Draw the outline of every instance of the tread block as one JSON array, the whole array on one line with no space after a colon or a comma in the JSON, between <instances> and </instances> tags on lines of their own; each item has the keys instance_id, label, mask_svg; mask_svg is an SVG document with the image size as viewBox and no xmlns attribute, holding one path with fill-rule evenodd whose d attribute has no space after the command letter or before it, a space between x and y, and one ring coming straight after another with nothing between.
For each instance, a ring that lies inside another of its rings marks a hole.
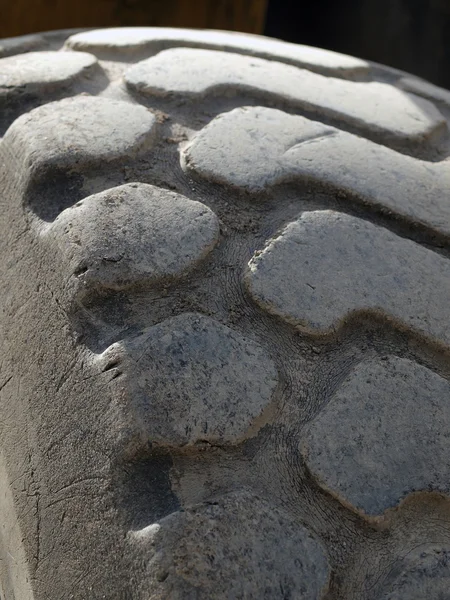
<instances>
[{"instance_id":1,"label":"tread block","mask_svg":"<svg viewBox=\"0 0 450 600\"><path fill-rule=\"evenodd\" d=\"M155 53L168 48L181 46L220 50L256 56L302 67L325 74L351 78L367 74L370 66L366 61L346 55L326 50L286 42L261 36L224 31L142 27L125 27L119 28L102 29L79 33L70 37L66 42L66 46L75 50L81 50L94 53L112 51L134 55L144 52Z\"/></svg>"},{"instance_id":2,"label":"tread block","mask_svg":"<svg viewBox=\"0 0 450 600\"><path fill-rule=\"evenodd\" d=\"M278 110L260 107L234 109L217 117L198 134L182 154L183 166L194 175L251 192L258 192L285 181L309 181L326 186L339 193L350 194L363 203L432 228L442 234L450 236L450 207L447 199L450 194L450 172L446 163L429 163L404 155L359 137L302 117L289 115Z\"/></svg>"},{"instance_id":3,"label":"tread block","mask_svg":"<svg viewBox=\"0 0 450 600\"><path fill-rule=\"evenodd\" d=\"M15 37L0 39L0 58L11 56L16 54L25 53L33 51L45 49L48 47L48 43L44 37L38 34L32 34L28 35L20 36Z\"/></svg>"},{"instance_id":4,"label":"tread block","mask_svg":"<svg viewBox=\"0 0 450 600\"><path fill-rule=\"evenodd\" d=\"M129 156L150 146L155 138L156 118L149 110L139 105L131 105L127 102L91 96L77 96L41 106L18 118L7 131L3 139L4 148L12 158L9 167L12 171L22 170L27 178L52 167L76 169L85 167L90 164Z\"/></svg>"},{"instance_id":5,"label":"tread block","mask_svg":"<svg viewBox=\"0 0 450 600\"><path fill-rule=\"evenodd\" d=\"M318 117L335 118L365 132L383 136L388 140L407 142L422 140L445 128L445 120L436 108L426 100L412 96L390 85L376 82L351 82L340 79L327 77L288 65L284 65L258 58L248 57L217 51L182 48L174 48L162 52L131 67L124 75L129 88L150 96L165 96L176 95L196 99L209 95L234 96L244 93L255 93L272 101L279 100L297 108L317 113Z\"/></svg>"},{"instance_id":6,"label":"tread block","mask_svg":"<svg viewBox=\"0 0 450 600\"><path fill-rule=\"evenodd\" d=\"M240 441L271 401L277 382L277 374L274 364L261 347L213 319L197 314L187 313L170 319L150 328L135 339L127 339L110 346L100 357L101 365L114 364L125 376L123 384L121 376L113 380L118 387L118 397L128 399L134 421L137 425L142 442L168 446L183 446L205 441L211 443L232 444Z\"/></svg>"},{"instance_id":7,"label":"tread block","mask_svg":"<svg viewBox=\"0 0 450 600\"><path fill-rule=\"evenodd\" d=\"M430 370L409 360L390 356L383 359L374 358L358 364L327 405L303 432L303 450L309 469L329 489L354 507L370 515L379 515L389 508L393 508L410 492L423 490L450 491L448 457L450 450L450 383Z\"/></svg>"},{"instance_id":8,"label":"tread block","mask_svg":"<svg viewBox=\"0 0 450 600\"><path fill-rule=\"evenodd\" d=\"M383 228L360 219L332 211L305 212L298 220L290 223L259 252L251 259L246 277L248 288L255 301L268 311L314 335L324 335L333 332L354 312L375 313L405 329L425 336L450 348L449 312L450 284L450 264L447 259L409 240L402 238Z\"/></svg>"},{"instance_id":9,"label":"tread block","mask_svg":"<svg viewBox=\"0 0 450 600\"><path fill-rule=\"evenodd\" d=\"M330 569L323 547L305 528L271 507L257 496L246 491L239 491L216 498L211 502L188 507L182 512L175 512L160 521L130 535L130 542L139 548L141 561L147 559L147 574L140 598L153 597L210 599L225 600L231 598L257 598L261 599L296 598L303 600L320 600L327 589Z\"/></svg>"},{"instance_id":10,"label":"tread block","mask_svg":"<svg viewBox=\"0 0 450 600\"><path fill-rule=\"evenodd\" d=\"M447 599L450 586L450 548L434 544L428 544L424 543L408 552L403 559L401 569L395 569L391 575L389 589L379 596L380 600L422 600L426 599L443 600Z\"/></svg>"},{"instance_id":11,"label":"tread block","mask_svg":"<svg viewBox=\"0 0 450 600\"><path fill-rule=\"evenodd\" d=\"M18 92L33 93L47 93L70 83L76 78L84 74L90 69L97 64L97 59L93 55L83 52L66 52L45 51L41 52L32 52L0 59L0 97Z\"/></svg>"},{"instance_id":12,"label":"tread block","mask_svg":"<svg viewBox=\"0 0 450 600\"><path fill-rule=\"evenodd\" d=\"M146 184L132 183L107 190L89 197L62 212L47 230L47 235L58 247L69 272L76 274L77 283L84 289L100 288L123 289L138 282L147 281L153 282L178 276L194 266L214 248L219 236L219 223L215 214L204 205L178 194Z\"/></svg>"}]
</instances>

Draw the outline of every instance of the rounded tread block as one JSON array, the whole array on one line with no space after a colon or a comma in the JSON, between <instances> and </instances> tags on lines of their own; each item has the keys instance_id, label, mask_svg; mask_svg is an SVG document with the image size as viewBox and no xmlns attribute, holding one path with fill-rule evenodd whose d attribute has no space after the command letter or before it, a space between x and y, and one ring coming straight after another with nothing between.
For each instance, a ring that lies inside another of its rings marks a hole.
<instances>
[{"instance_id":1,"label":"rounded tread block","mask_svg":"<svg viewBox=\"0 0 450 600\"><path fill-rule=\"evenodd\" d=\"M130 535L130 542L139 548L141 560L148 556L147 577L139 598L149 598L149 587L153 598L186 598L226 600L230 598L254 598L269 600L282 600L286 598L295 598L301 600L320 600L328 587L329 565L322 545L303 527L269 506L257 496L246 491L240 491L173 513L160 521Z\"/></svg>"},{"instance_id":2,"label":"rounded tread block","mask_svg":"<svg viewBox=\"0 0 450 600\"><path fill-rule=\"evenodd\" d=\"M309 469L331 491L359 510L369 515L379 515L389 508L393 508L411 492L425 490L450 491L448 459L450 448L450 383L425 367L406 359L390 356L366 360L356 366L326 406L303 432L303 450Z\"/></svg>"},{"instance_id":3,"label":"rounded tread block","mask_svg":"<svg viewBox=\"0 0 450 600\"><path fill-rule=\"evenodd\" d=\"M83 287L96 288L123 289L137 282L154 282L167 278L179 276L197 264L216 244L219 234L219 223L215 214L204 205L173 192L145 184L131 183L90 196L62 212L48 229L47 234L60 249L70 272L74 273Z\"/></svg>"},{"instance_id":4,"label":"rounded tread block","mask_svg":"<svg viewBox=\"0 0 450 600\"><path fill-rule=\"evenodd\" d=\"M48 44L44 37L38 34L31 34L29 35L19 36L15 37L0 39L0 58L11 56L17 54L25 53L33 51L47 48Z\"/></svg>"},{"instance_id":5,"label":"rounded tread block","mask_svg":"<svg viewBox=\"0 0 450 600\"><path fill-rule=\"evenodd\" d=\"M220 50L265 58L302 67L325 74L351 78L367 74L370 66L366 61L350 56L318 48L295 44L261 36L222 31L142 27L126 27L95 30L79 33L70 37L66 42L66 46L75 50L81 50L95 53L107 51L114 51L134 55L144 52L155 53L168 48L181 46Z\"/></svg>"},{"instance_id":6,"label":"rounded tread block","mask_svg":"<svg viewBox=\"0 0 450 600\"><path fill-rule=\"evenodd\" d=\"M50 167L71 168L81 168L92 163L111 160L130 155L151 145L154 139L156 118L150 111L139 105L131 105L127 102L91 96L77 96L41 106L18 118L7 131L2 142L12 158L9 168L14 171L22 167L30 175ZM18 167L17 162L18 158L24 166Z\"/></svg>"},{"instance_id":7,"label":"rounded tread block","mask_svg":"<svg viewBox=\"0 0 450 600\"><path fill-rule=\"evenodd\" d=\"M354 312L375 313L403 328L426 336L439 343L450 346L450 332L448 326L450 315L448 300L450 296L450 264L447 259L411 241L400 237L385 229L358 218L332 211L305 212L299 219L289 224L251 259L246 277L248 288L255 301L267 310L315 335L324 335L335 331Z\"/></svg>"},{"instance_id":8,"label":"rounded tread block","mask_svg":"<svg viewBox=\"0 0 450 600\"><path fill-rule=\"evenodd\" d=\"M350 194L362 203L376 207L390 214L394 213L413 222L422 224L448 236L450 232L450 208L446 198L450 195L450 172L446 162L430 163L407 156L359 137L302 117L289 115L278 110L260 107L235 109L216 118L199 133L182 153L183 166L194 175L252 192L258 192L285 181L309 181L329 187L339 193Z\"/></svg>"},{"instance_id":9,"label":"rounded tread block","mask_svg":"<svg viewBox=\"0 0 450 600\"><path fill-rule=\"evenodd\" d=\"M396 569L391 577L390 589L378 597L377 600L448 600L450 585L450 548L433 544L421 544L408 553L403 559L401 569Z\"/></svg>"},{"instance_id":10,"label":"rounded tread block","mask_svg":"<svg viewBox=\"0 0 450 600\"><path fill-rule=\"evenodd\" d=\"M47 51L45 52L33 52L0 59L0 94L13 93L16 89L21 92L34 93L47 92L72 82L76 77L80 76L98 63L94 55L82 52L63 52Z\"/></svg>"},{"instance_id":11,"label":"rounded tread block","mask_svg":"<svg viewBox=\"0 0 450 600\"><path fill-rule=\"evenodd\" d=\"M174 48L162 52L131 67L124 75L129 88L150 96L179 96L197 99L209 95L221 96L225 95L234 96L250 92L267 98L271 101L278 100L299 108L313 112L322 117L338 119L360 129L362 133L367 132L384 136L389 140L408 142L412 140L420 141L445 128L445 120L436 108L426 100L412 96L389 85L376 82L353 82L327 77L288 65L284 65L258 58L248 57L217 51L182 48Z\"/></svg>"},{"instance_id":12,"label":"rounded tread block","mask_svg":"<svg viewBox=\"0 0 450 600\"><path fill-rule=\"evenodd\" d=\"M145 445L149 441L157 445L180 446L202 442L232 444L240 441L271 401L277 382L277 372L271 359L259 345L243 337L229 328L210 318L199 314L185 313L150 328L136 338L123 340L109 347L101 356L101 365L117 364L119 371L125 374L125 383L119 378L113 381L117 382L119 397L128 397L132 410L132 418L141 430L140 435Z\"/></svg>"}]
</instances>

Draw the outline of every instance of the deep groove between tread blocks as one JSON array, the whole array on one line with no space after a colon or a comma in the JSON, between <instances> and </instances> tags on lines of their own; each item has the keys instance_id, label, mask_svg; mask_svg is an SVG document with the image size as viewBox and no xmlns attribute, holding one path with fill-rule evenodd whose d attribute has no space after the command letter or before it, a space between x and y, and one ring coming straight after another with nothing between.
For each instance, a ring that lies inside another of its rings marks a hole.
<instances>
[{"instance_id":1,"label":"deep groove between tread blocks","mask_svg":"<svg viewBox=\"0 0 450 600\"><path fill-rule=\"evenodd\" d=\"M192 194L192 196L194 196L197 200L198 198L198 194ZM174 284L174 287L177 288L177 287L179 288L180 286L176 284ZM371 218L370 220L372 220ZM350 320L351 322L351 319Z\"/></svg>"},{"instance_id":2,"label":"deep groove between tread blocks","mask_svg":"<svg viewBox=\"0 0 450 600\"><path fill-rule=\"evenodd\" d=\"M382 146L390 148L399 153L429 162L439 162L446 159L450 152L450 132L440 133L436 142L432 143L428 140L413 143L409 148L407 143L386 139L387 135L383 133L378 134L368 131L363 131L358 127L344 122L338 117L327 117L312 110L297 107L279 99L269 99L263 95L255 93L241 93L235 97L208 96L197 99L188 99L168 96L164 98L148 97L141 93L128 89L127 94L141 105L168 113L181 124L198 131L205 127L216 117L223 113L229 112L234 109L250 106L257 106L276 109L291 115L302 116L310 120L334 127L339 130L347 132ZM199 107L197 114L192 117L189 113L192 106Z\"/></svg>"},{"instance_id":3,"label":"deep groove between tread blocks","mask_svg":"<svg viewBox=\"0 0 450 600\"><path fill-rule=\"evenodd\" d=\"M343 334L345 337L345 330L348 330L351 338L355 333L355 331L358 331L358 339L361 341L366 338L366 335L362 335L362 332L356 325L357 318L354 323L351 318L350 321L343 327L341 332L337 335L337 339L332 342L332 346L334 346L334 350L332 350L340 355L340 359L342 360L342 347L346 345L342 338ZM333 577L332 593L335 593L337 598L340 598L339 591L339 587L340 587L338 582L340 577L339 573L345 572L346 566L340 568L336 566L337 570L333 571L334 574ZM389 337L395 337L399 334L401 338L401 333L393 333L391 328L387 325L385 323L381 323L381 329L388 333ZM276 318L271 318L264 314L260 314L258 321L263 317L266 320L271 320L274 322L274 326L278 331L281 325ZM328 498L328 493L320 488L320 493L325 494L324 498L327 497L326 503L331 502L332 506L336 501L337 505L341 505L340 501L333 497L333 499ZM310 519L304 517L299 520L303 523L305 523L314 530L314 519ZM315 499L310 501L313 506L315 511L319 511L320 512L322 504L317 502L317 498L313 495ZM405 348L401 353L398 348L394 348L390 351L396 355L403 355L405 352ZM387 339L382 337L381 345L382 347L382 352L386 352L386 347L385 340ZM176 283L173 286L174 290L179 292L180 288L184 286ZM347 514L348 508L343 507L338 510L343 511L341 515ZM168 304L173 306L174 301L170 298L170 294L169 292ZM350 346L350 352L354 352L355 346L353 342ZM444 368L446 372L446 376L448 377L448 364L446 364ZM342 368L339 368L340 377L343 378ZM355 358L353 357L347 368L354 362ZM406 355L411 356L409 348L407 351L406 349ZM285 331L291 328L288 326L284 326ZM342 558L339 558L338 564L342 563ZM282 364L287 364L287 361L282 360ZM349 555L348 560L352 560L352 555ZM320 381L327 378L319 377ZM255 306L251 309L255 312ZM256 310L258 312L263 313L263 311ZM431 348L431 351L434 352L434 348ZM296 331L293 335L298 335ZM326 342L324 346L329 346ZM416 355L413 360L417 360ZM319 364L319 359L318 359L316 364ZM357 516L358 520L362 517ZM385 534L380 533L381 537ZM355 531L361 528L357 527ZM422 344L421 349L425 346ZM346 562L347 561L343 561L345 566ZM361 356L358 360L362 360ZM368 320L373 321L373 318ZM153 459L149 458L150 462ZM312 487L315 488L316 484ZM373 322L371 323L373 328ZM313 344L314 342L317 340L313 340ZM311 414L309 418L312 418ZM323 394L318 394L321 396ZM353 514L353 511L350 512ZM147 519L150 517L146 517ZM372 351L368 352L371 353Z\"/></svg>"},{"instance_id":4,"label":"deep groove between tread blocks","mask_svg":"<svg viewBox=\"0 0 450 600\"><path fill-rule=\"evenodd\" d=\"M304 212L322 210L332 210L362 219L388 230L400 237L412 241L450 259L450 237L439 232L427 225L415 222L393 211L375 206L354 194L340 192L330 185L306 180L291 183L287 182L276 184L258 194L237 190L225 185L209 182L196 177L194 173L184 174L188 183L181 192L192 199L197 199L212 208L211 198L215 198L242 213L250 209L265 214L270 213L271 221L270 226L264 229L265 241L269 239ZM183 184L181 175L177 182ZM163 188L165 183L158 182ZM176 188L177 192L184 188Z\"/></svg>"},{"instance_id":5,"label":"deep groove between tread blocks","mask_svg":"<svg viewBox=\"0 0 450 600\"><path fill-rule=\"evenodd\" d=\"M165 142L171 134L173 123L162 129L160 134L161 142L140 157L128 160L116 160L107 165L98 165L89 170L78 171L53 167L28 184L24 200L35 215L44 222L50 223L64 210L91 195L131 182L146 183L181 194L192 200L199 201L218 213L220 218L232 204L244 216L248 209L262 213L271 211L271 229L266 231L266 240L304 211L330 209L352 215L388 229L402 238L409 239L446 257L450 258L450 241L449 237L424 224L418 223L387 209L377 207L352 194L345 194L333 189L331 185L314 182L279 183L260 193L238 192L227 186L204 181L184 172L180 167L178 145ZM167 177L167 171L172 174L170 182Z\"/></svg>"},{"instance_id":6,"label":"deep groove between tread blocks","mask_svg":"<svg viewBox=\"0 0 450 600\"><path fill-rule=\"evenodd\" d=\"M402 223L373 213L366 214L370 207L358 204L353 211L349 205L342 207L342 200L333 199L330 207L331 194L307 193L308 199L298 192L298 186L285 186L275 190L272 198L267 198L259 206L256 198L225 191L220 186L194 183L196 189L192 189L193 182L180 170L176 150L174 146L172 150L163 162L161 172L148 178L146 182L162 184L161 180L170 163L175 176L172 183L166 184L168 189L173 189L191 199L203 202L220 216L224 208L226 212L233 203L238 212L233 211L234 221L242 223L251 214L249 225L250 230L257 226L258 233L245 234L237 233L237 238L242 237L249 240L242 243L247 257L238 264L234 264L233 255L236 247L234 242L231 256L223 256L219 263L216 262L216 255L222 252L221 247L224 242L198 267L189 273L190 282L184 277L180 280L172 282L168 281L151 289L145 287L139 292L139 286L133 291L119 293L116 297L122 305L136 294L142 298L147 294L157 302L167 306L166 317L173 316L173 305L180 305L179 312L197 309L195 302L180 300L179 291L184 288L189 295L189 289L195 290L199 285L205 273L212 273L216 269L233 265L232 269L238 278L242 277L247 262L251 257L254 250L262 248L266 240L305 210L314 210L332 208L351 214L388 228L398 235L425 245L449 258L449 251L437 248L429 243L435 239L418 240L416 236L412 236L408 225L401 227ZM148 325L141 322L129 327L125 330L120 330L107 336L108 344L117 341L123 337L140 331ZM61 183L57 188L55 196L67 198L66 180L62 177ZM99 295L98 300L101 304L116 296L107 292ZM348 328L345 322L335 335L324 336L325 341L341 336L341 330ZM361 315L350 315L347 323L356 323L361 319ZM105 178L95 180L98 191L103 190ZM71 198L70 205L81 199L84 194L79 192ZM106 342L95 342L93 348L104 349ZM311 339L313 344L322 342L318 339L304 334L306 339ZM120 179L109 183L108 187L123 183ZM82 307L76 317L84 320ZM221 207L222 201L219 194L226 199L226 205ZM265 223L264 217L270 215L270 223ZM411 332L411 339L422 339ZM85 341L91 346L90 335ZM145 164L148 159L144 157L141 161ZM304 197L300 200L295 200L299 195ZM375 315L370 315L369 319L376 319ZM88 180L84 187L86 188L90 185ZM233 224L224 225L232 229ZM92 327L92 322L88 321L88 327ZM198 307L201 313L205 307ZM70 177L82 177L76 174ZM157 148L152 153L157 154ZM227 218L225 212L222 218ZM233 307L237 304L231 301ZM114 168L108 170L115 172ZM41 198L46 198L44 193ZM256 225L259 218L260 224ZM115 300L114 305L118 306Z\"/></svg>"},{"instance_id":7,"label":"deep groove between tread blocks","mask_svg":"<svg viewBox=\"0 0 450 600\"><path fill-rule=\"evenodd\" d=\"M417 343L445 357L447 353L442 354L442 346L400 325L390 324L383 318L372 312L352 313L346 316L335 333L318 336L302 332L295 326L282 323L279 318L269 315L263 310L257 307L244 288L242 279L247 263L255 250L263 247L265 240L291 220L283 219L282 223L269 232L261 222L258 235L252 232L250 234L235 232L231 242L224 238L206 259L187 274L174 281L168 280L155 286L136 286L128 291L118 292L106 292L92 296L86 305L82 304L73 319L80 324L79 334L84 331L84 342L95 352L101 352L109 345L127 336L136 334L149 325L148 316L142 321L140 317L131 315L145 314L145 306L149 301L161 311L165 319L184 312L200 312L206 314L214 314L214 302L210 305L195 301L202 289L207 298L211 291L206 282L219 270L225 275L221 279L219 298L228 298L228 308L222 309L223 313L221 319L225 322L230 318L238 323L241 316L246 310L257 316L256 320L267 319L271 320L274 330L282 326L313 345L329 344L346 337L346 331L351 331L358 327L358 323L378 323L387 330L395 331L397 335L410 340L409 344ZM97 307L109 306L108 315L115 315L121 320L127 312L133 323L126 328L116 329L114 322L104 321L105 333L101 332L88 315L96 315ZM190 198L206 203L207 199L202 195L195 193ZM240 290L230 294L230 286L234 281ZM154 325L161 321L152 316L150 322ZM277 221L269 209L271 224ZM246 256L236 262L236 257L241 255ZM82 324L87 317L87 327ZM176 190L185 193L189 197L185 190ZM236 314L237 305L241 307ZM238 244L242 249L237 251ZM212 209L218 212L210 203ZM250 227L254 226L253 220Z\"/></svg>"},{"instance_id":8,"label":"deep groove between tread blocks","mask_svg":"<svg viewBox=\"0 0 450 600\"><path fill-rule=\"evenodd\" d=\"M225 191L219 184L208 183L188 177L172 163L172 172L176 174L173 182L161 181L162 173L148 172L146 177L140 169L139 180L131 175L134 164L124 165L122 160L119 167L130 173L125 179L117 175L119 168L112 166L93 172L72 172L54 168L47 174L36 181L32 181L24 198L26 203L36 217L45 223L51 224L62 211L91 195L131 182L146 183L181 194L192 200L199 201L213 209L210 198L218 193L228 200L227 205L234 203L239 212L245 213L251 203L253 209L262 213L270 211L276 203L279 216L271 215L272 225L270 229L266 229L266 240L270 238L305 211L320 210L333 210L365 220L388 230L400 237L414 242L445 257L450 259L450 237L441 233L426 225L414 222L403 216L366 203L355 195L338 193L325 184L302 182L296 184L283 183L275 185L269 191L258 194L239 194L230 189ZM152 158L143 157L141 163L151 162ZM156 148L153 155L160 154Z\"/></svg>"}]
</instances>

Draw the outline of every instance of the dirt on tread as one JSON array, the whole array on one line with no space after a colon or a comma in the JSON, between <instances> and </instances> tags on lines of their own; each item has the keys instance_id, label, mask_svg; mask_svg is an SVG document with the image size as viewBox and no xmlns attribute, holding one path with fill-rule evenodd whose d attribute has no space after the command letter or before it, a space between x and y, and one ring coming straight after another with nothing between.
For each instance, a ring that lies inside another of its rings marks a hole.
<instances>
[{"instance_id":1,"label":"dirt on tread","mask_svg":"<svg viewBox=\"0 0 450 600\"><path fill-rule=\"evenodd\" d=\"M449 393L450 379L449 287L450 93L410 75L344 55L244 34L158 28L48 32L0 41L0 283L0 600L130 599L143 600L410 600L447 598L450 573Z\"/></svg>"}]
</instances>

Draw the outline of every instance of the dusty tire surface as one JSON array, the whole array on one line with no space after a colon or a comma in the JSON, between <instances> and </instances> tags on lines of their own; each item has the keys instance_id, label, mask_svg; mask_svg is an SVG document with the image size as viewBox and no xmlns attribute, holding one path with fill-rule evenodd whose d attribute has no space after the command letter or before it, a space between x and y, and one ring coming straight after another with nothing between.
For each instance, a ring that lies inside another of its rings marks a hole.
<instances>
[{"instance_id":1,"label":"dusty tire surface","mask_svg":"<svg viewBox=\"0 0 450 600\"><path fill-rule=\"evenodd\" d=\"M0 600L130 599L219 600L443 600L448 597L450 570L450 93L408 74L347 56L261 37L225 32L139 28L132 29L53 32L0 41L0 242L1 246L0 403Z\"/></svg>"}]
</instances>

